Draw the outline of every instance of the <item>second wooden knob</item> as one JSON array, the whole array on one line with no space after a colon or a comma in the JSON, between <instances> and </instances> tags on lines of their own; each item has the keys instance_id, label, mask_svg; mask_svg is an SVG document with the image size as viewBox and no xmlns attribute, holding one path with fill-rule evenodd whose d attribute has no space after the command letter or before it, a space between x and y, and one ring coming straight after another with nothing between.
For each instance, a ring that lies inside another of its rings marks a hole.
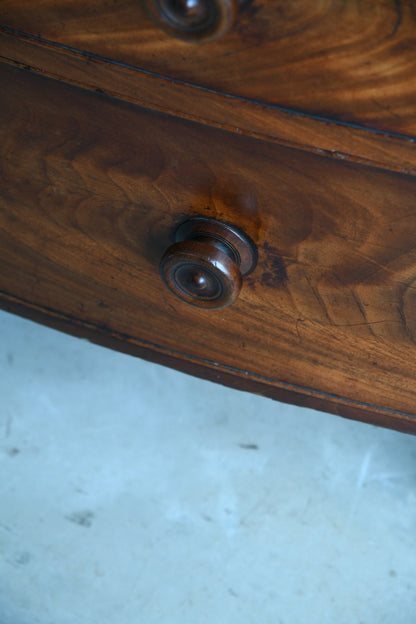
<instances>
[{"instance_id":1,"label":"second wooden knob","mask_svg":"<svg viewBox=\"0 0 416 624\"><path fill-rule=\"evenodd\" d=\"M143 0L147 11L155 23L170 35L187 41L200 42L215 39L225 34L231 27L235 20L241 4L240 0Z\"/></svg>"}]
</instances>

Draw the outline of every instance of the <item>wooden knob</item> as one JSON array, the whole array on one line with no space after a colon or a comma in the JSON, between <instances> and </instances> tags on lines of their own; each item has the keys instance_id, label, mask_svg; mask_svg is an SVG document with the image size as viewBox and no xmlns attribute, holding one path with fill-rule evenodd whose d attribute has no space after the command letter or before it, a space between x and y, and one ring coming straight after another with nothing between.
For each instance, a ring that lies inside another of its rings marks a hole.
<instances>
[{"instance_id":1,"label":"wooden knob","mask_svg":"<svg viewBox=\"0 0 416 624\"><path fill-rule=\"evenodd\" d=\"M160 265L161 277L169 289L180 299L190 304L204 308L219 309L231 305L239 295L242 285L242 278L254 269L257 261L257 253L254 244L238 227L215 220L203 217L194 217L180 224L174 234L174 242L163 255Z\"/></svg>"},{"instance_id":2,"label":"wooden knob","mask_svg":"<svg viewBox=\"0 0 416 624\"><path fill-rule=\"evenodd\" d=\"M240 7L247 0L143 0L147 11L158 26L171 35L189 41L200 42L215 39L226 33L231 27L235 20Z\"/></svg>"}]
</instances>

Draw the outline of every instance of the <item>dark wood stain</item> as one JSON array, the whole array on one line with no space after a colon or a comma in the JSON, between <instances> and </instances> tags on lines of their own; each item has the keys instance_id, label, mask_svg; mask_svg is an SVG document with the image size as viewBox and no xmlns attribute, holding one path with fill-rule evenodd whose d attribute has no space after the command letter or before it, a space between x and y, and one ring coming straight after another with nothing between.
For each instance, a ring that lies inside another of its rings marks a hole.
<instances>
[{"instance_id":1,"label":"dark wood stain","mask_svg":"<svg viewBox=\"0 0 416 624\"><path fill-rule=\"evenodd\" d=\"M266 253L266 259L264 264L265 268L259 279L262 285L274 288L279 288L286 285L288 278L284 260L272 246L265 241L263 248Z\"/></svg>"}]
</instances>

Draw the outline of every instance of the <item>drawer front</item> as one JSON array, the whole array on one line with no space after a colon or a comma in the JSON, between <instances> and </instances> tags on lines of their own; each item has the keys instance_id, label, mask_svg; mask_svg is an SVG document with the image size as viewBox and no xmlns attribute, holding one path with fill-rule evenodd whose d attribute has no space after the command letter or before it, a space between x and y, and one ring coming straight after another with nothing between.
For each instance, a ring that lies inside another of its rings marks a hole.
<instances>
[{"instance_id":1,"label":"drawer front","mask_svg":"<svg viewBox=\"0 0 416 624\"><path fill-rule=\"evenodd\" d=\"M161 30L149 16L144 7L145 2L153 6L156 0L122 0L114 2L108 0L70 1L43 0L40 6L32 0L3 0L0 4L0 24L9 28L150 71L211 89L262 102L307 112L321 117L356 123L404 135L416 136L416 55L416 13L413 1L345 0L257 0L245 3L228 33L214 41L190 43L182 41ZM222 5L239 5L238 0L217 0ZM170 0L159 0L159 4L169 4Z\"/></svg>"},{"instance_id":2,"label":"drawer front","mask_svg":"<svg viewBox=\"0 0 416 624\"><path fill-rule=\"evenodd\" d=\"M91 335L111 337L175 364L187 362L187 370L229 383L238 378L243 387L282 397L285 392L320 400L320 407L348 415L353 406L365 419L411 429L416 395L416 313L415 309L416 263L416 215L414 178L335 161L155 113L5 66L1 71L1 81L9 87L0 101L2 158L0 196L0 288L3 307L38 310L48 318L84 327ZM239 297L232 306L219 310L203 310L180 301L165 287L159 275L159 261L172 240L172 231L184 218L199 215L238 225L254 241L258 250L257 268L245 278Z\"/></svg>"}]
</instances>

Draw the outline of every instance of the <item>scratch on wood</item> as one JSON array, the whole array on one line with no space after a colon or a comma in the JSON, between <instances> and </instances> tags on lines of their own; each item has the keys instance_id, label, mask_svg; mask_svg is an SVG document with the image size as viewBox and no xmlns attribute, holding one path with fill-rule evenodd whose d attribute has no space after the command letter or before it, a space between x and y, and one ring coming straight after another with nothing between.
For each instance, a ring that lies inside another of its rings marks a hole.
<instances>
[{"instance_id":1,"label":"scratch on wood","mask_svg":"<svg viewBox=\"0 0 416 624\"><path fill-rule=\"evenodd\" d=\"M392 32L388 35L387 39L393 38L396 34L401 25L403 16L402 11L402 5L401 0L395 0L394 4L395 4L396 19Z\"/></svg>"}]
</instances>

